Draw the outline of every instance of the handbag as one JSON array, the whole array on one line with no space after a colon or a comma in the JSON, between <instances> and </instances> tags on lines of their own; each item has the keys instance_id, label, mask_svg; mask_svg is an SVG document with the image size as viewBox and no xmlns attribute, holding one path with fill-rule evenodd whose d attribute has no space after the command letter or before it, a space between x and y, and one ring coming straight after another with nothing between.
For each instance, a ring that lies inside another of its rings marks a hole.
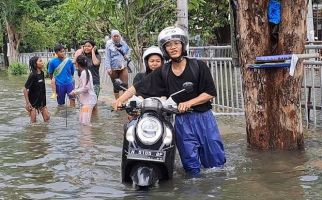
<instances>
[{"instance_id":1,"label":"handbag","mask_svg":"<svg viewBox=\"0 0 322 200\"><path fill-rule=\"evenodd\" d=\"M127 62L126 66L128 70L129 73L132 73L132 70L130 66L131 59L130 58L126 58L125 55L125 54L119 47L123 46L121 45L115 46L118 48L116 48L121 54Z\"/></svg>"}]
</instances>

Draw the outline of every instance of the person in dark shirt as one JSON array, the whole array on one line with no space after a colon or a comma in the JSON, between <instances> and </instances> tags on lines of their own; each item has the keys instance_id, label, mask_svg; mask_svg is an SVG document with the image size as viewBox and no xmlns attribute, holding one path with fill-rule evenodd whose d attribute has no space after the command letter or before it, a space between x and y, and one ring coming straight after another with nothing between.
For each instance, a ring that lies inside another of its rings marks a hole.
<instances>
[{"instance_id":1,"label":"person in dark shirt","mask_svg":"<svg viewBox=\"0 0 322 200\"><path fill-rule=\"evenodd\" d=\"M25 84L23 91L25 99L26 105L25 107L28 112L32 123L36 122L37 114L37 113L41 113L44 121L47 122L49 121L50 117L48 110L46 106L46 92L44 74L43 70L44 64L41 58L35 56L30 59L29 64L30 70L31 72Z\"/></svg>"},{"instance_id":2,"label":"person in dark shirt","mask_svg":"<svg viewBox=\"0 0 322 200\"><path fill-rule=\"evenodd\" d=\"M86 56L87 60L87 66L91 73L93 78L94 90L97 97L98 98L99 97L100 89L100 77L99 70L101 62L101 57L98 52L95 41L89 39L84 41L83 40L82 47L75 52L74 61L76 61L76 60L79 55L83 55ZM93 109L93 112L96 112L97 106L95 105Z\"/></svg>"},{"instance_id":3,"label":"person in dark shirt","mask_svg":"<svg viewBox=\"0 0 322 200\"><path fill-rule=\"evenodd\" d=\"M133 84L136 84L143 80L143 78L149 74L156 69L160 67L164 64L164 60L163 55L159 47L154 46L150 46L152 47L147 48L144 53L142 58L143 60L143 64L144 66L146 71L141 73L136 74L136 75L133 80ZM144 94L137 94L137 96L140 96L144 98L151 97L149 96L144 96ZM157 96L157 94L155 95L151 94L149 95Z\"/></svg>"},{"instance_id":4,"label":"person in dark shirt","mask_svg":"<svg viewBox=\"0 0 322 200\"><path fill-rule=\"evenodd\" d=\"M187 174L193 177L200 177L200 169L202 164L204 168L222 167L226 161L224 147L216 121L212 111L211 101L216 95L216 89L210 71L204 62L187 58L187 47L188 39L184 31L177 27L168 27L160 32L158 39L158 43L165 59L170 61L162 67L155 70L147 76L140 82L136 84L123 94L120 98L113 102L113 108L117 109L129 98L134 94L139 93L143 93L149 95L149 93L158 93L165 92L165 95L169 97L172 94L182 89L183 82L193 82L193 91L190 93L181 93L172 97L174 101L178 104L178 109L181 114L176 115L175 124L176 142L183 166ZM164 76L162 70L165 70L169 73ZM195 77L194 72L198 72ZM194 111L186 112L191 109ZM198 70L192 69L197 67ZM169 66L169 70L165 69Z\"/></svg>"}]
</instances>

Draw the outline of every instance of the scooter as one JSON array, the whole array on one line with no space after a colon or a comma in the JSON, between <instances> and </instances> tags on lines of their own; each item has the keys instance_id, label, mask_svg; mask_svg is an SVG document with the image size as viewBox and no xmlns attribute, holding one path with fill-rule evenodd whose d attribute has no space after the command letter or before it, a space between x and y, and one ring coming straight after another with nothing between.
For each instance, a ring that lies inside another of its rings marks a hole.
<instances>
[{"instance_id":1,"label":"scooter","mask_svg":"<svg viewBox=\"0 0 322 200\"><path fill-rule=\"evenodd\" d=\"M122 154L122 182L131 182L135 185L141 187L147 187L152 186L159 182L159 180L165 180L172 179L173 173L176 150L174 130L173 126L174 120L174 115L179 113L175 103L172 99L172 96L184 92L191 92L193 89L193 85L190 81L183 84L183 89L173 94L166 100L161 98L153 97L142 99L134 95L121 109L126 111L132 118L129 122L124 125L124 134ZM116 81L117 86L118 85L124 90L120 81Z\"/></svg>"}]
</instances>

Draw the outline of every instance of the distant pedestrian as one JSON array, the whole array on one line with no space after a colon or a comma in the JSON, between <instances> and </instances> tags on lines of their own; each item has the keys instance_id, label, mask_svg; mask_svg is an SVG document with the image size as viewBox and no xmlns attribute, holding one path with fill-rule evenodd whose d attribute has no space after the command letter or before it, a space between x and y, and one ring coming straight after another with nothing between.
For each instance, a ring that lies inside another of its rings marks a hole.
<instances>
[{"instance_id":1,"label":"distant pedestrian","mask_svg":"<svg viewBox=\"0 0 322 200\"><path fill-rule=\"evenodd\" d=\"M111 40L106 42L105 61L105 66L106 70L112 81L114 84L114 80L118 78L122 80L126 87L128 86L128 70L127 66L130 61L130 49L126 42L122 39L120 34L118 30L112 30L111 33ZM116 100L119 96L119 92L120 90L116 87L114 87L114 95Z\"/></svg>"},{"instance_id":2,"label":"distant pedestrian","mask_svg":"<svg viewBox=\"0 0 322 200\"><path fill-rule=\"evenodd\" d=\"M91 118L93 107L96 105L97 101L97 97L94 90L93 79L91 72L88 68L88 61L85 55L79 55L76 60L76 65L78 72L79 76L80 74L79 84L78 88L73 90L69 95L72 96L79 96L81 107L80 111L79 120L82 125L91 125Z\"/></svg>"},{"instance_id":3,"label":"distant pedestrian","mask_svg":"<svg viewBox=\"0 0 322 200\"><path fill-rule=\"evenodd\" d=\"M99 70L101 62L101 57L98 52L95 41L91 40L85 40L83 43L83 44L80 49L77 50L74 57L74 59L75 63L77 58L80 55L82 55L86 56L87 60L87 67L91 72L93 78L93 82L94 88L97 98L98 98L100 91L100 77ZM94 108L95 111L96 107L96 105Z\"/></svg>"},{"instance_id":4,"label":"distant pedestrian","mask_svg":"<svg viewBox=\"0 0 322 200\"><path fill-rule=\"evenodd\" d=\"M48 71L51 80L54 76L55 80L57 95L57 99L58 105L64 105L65 103L65 99L66 95L70 93L74 88L74 82L73 77L75 69L71 59L67 58L65 54L65 49L63 45L58 45L54 48L55 54L56 52L57 57L52 59L49 64ZM75 107L75 100L73 97L69 97L70 102L70 106Z\"/></svg>"},{"instance_id":5,"label":"distant pedestrian","mask_svg":"<svg viewBox=\"0 0 322 200\"><path fill-rule=\"evenodd\" d=\"M23 91L26 104L25 108L28 112L32 123L36 122L37 114L41 113L44 121L48 122L50 118L50 115L46 106L46 92L44 74L43 70L44 66L42 59L36 56L33 56L29 61L30 73L28 78L25 84Z\"/></svg>"}]
</instances>

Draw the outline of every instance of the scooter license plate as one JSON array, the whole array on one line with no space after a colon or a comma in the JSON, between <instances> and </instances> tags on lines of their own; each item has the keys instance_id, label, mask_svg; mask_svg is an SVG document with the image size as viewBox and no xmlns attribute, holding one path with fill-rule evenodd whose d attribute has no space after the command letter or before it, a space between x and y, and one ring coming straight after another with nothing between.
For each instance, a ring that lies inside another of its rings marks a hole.
<instances>
[{"instance_id":1,"label":"scooter license plate","mask_svg":"<svg viewBox=\"0 0 322 200\"><path fill-rule=\"evenodd\" d=\"M152 161L159 162L163 162L165 161L165 157L166 153L165 151L158 151L152 150L140 149L136 149L130 148L128 152L127 158L129 159L138 160Z\"/></svg>"}]
</instances>

